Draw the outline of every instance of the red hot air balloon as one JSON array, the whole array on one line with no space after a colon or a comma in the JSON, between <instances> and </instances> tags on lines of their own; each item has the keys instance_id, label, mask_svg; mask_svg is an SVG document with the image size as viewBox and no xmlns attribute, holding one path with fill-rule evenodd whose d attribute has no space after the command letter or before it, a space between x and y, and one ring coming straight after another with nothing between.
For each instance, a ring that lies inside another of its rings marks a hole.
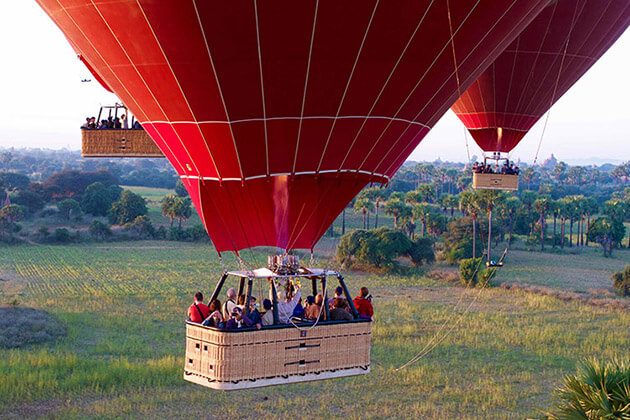
<instances>
[{"instance_id":1,"label":"red hot air balloon","mask_svg":"<svg viewBox=\"0 0 630 420\"><path fill-rule=\"evenodd\" d=\"M466 126L477 143L485 152L510 152L540 118L565 93L571 88L623 33L630 23L630 2L626 0L556 0L544 10L465 92L452 108L455 113Z\"/></svg>"},{"instance_id":2,"label":"red hot air balloon","mask_svg":"<svg viewBox=\"0 0 630 420\"><path fill-rule=\"evenodd\" d=\"M386 183L455 99L547 4L548 0L475 1L471 0L413 0L401 1L353 0L199 1L193 0L37 0L97 76L118 95L140 121L181 177L218 252L263 245L285 248L312 248L345 205L369 182Z\"/></svg>"}]
</instances>

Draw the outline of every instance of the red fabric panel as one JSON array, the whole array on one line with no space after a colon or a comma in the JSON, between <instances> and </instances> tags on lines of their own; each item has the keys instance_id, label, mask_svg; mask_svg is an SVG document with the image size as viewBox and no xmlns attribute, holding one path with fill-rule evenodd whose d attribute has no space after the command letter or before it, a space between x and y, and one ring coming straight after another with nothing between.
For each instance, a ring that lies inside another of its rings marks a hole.
<instances>
[{"instance_id":1,"label":"red fabric panel","mask_svg":"<svg viewBox=\"0 0 630 420\"><path fill-rule=\"evenodd\" d=\"M472 1L417 0L384 1L366 0L316 0L233 1L119 0L94 2L82 0L38 0L75 48L134 113L182 177L218 250L236 249L256 245L311 247L338 213L368 181L384 182L391 177L458 95L457 77L465 89L545 6L549 0ZM447 6L450 5L458 69L455 73Z\"/></svg>"},{"instance_id":2,"label":"red fabric panel","mask_svg":"<svg viewBox=\"0 0 630 420\"><path fill-rule=\"evenodd\" d=\"M496 60L461 97L453 106L453 110L467 127L482 150L510 152L527 132L554 103L576 83L630 25L630 3L626 0L558 0L543 11ZM502 127L502 133L496 129Z\"/></svg>"},{"instance_id":3,"label":"red fabric panel","mask_svg":"<svg viewBox=\"0 0 630 420\"><path fill-rule=\"evenodd\" d=\"M205 181L199 185L200 190L202 219L206 220L208 232L218 251L248 248L256 246L275 246L283 249L310 248L314 245L350 199L360 191L371 179L366 175L344 174L323 174L317 177L305 176L284 176L240 182L229 182ZM241 227L237 229L226 230L224 226Z\"/></svg>"}]
</instances>

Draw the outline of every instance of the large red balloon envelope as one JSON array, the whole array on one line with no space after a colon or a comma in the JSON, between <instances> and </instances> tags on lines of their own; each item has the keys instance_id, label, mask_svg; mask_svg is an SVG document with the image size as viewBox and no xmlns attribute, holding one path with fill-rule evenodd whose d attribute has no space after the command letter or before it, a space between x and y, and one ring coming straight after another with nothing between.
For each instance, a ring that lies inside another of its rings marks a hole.
<instances>
[{"instance_id":1,"label":"large red balloon envelope","mask_svg":"<svg viewBox=\"0 0 630 420\"><path fill-rule=\"evenodd\" d=\"M458 82L465 88L547 4L548 0L509 1L437 0L378 1L372 0L252 0L209 1L193 0L38 0L75 48L101 78L139 118L145 128L176 169L188 189L208 233L219 251L266 245L284 248L311 248L344 207L368 182L387 182L438 119L458 97Z\"/></svg>"},{"instance_id":2,"label":"large red balloon envelope","mask_svg":"<svg viewBox=\"0 0 630 420\"><path fill-rule=\"evenodd\" d=\"M630 0L557 0L545 9L465 92L452 108L455 113L466 126L477 143L485 151L510 152L544 113L585 74L590 67L613 45L630 24Z\"/></svg>"}]
</instances>

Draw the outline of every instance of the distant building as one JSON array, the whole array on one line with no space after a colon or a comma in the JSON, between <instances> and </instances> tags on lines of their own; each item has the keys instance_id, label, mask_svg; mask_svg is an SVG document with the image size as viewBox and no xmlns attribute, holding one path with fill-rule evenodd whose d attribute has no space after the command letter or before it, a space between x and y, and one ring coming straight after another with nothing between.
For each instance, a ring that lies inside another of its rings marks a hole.
<instances>
[{"instance_id":1,"label":"distant building","mask_svg":"<svg viewBox=\"0 0 630 420\"><path fill-rule=\"evenodd\" d=\"M553 152L550 157L545 160L542 165L544 168L548 169L552 169L557 165L558 161L554 155L553 156Z\"/></svg>"}]
</instances>

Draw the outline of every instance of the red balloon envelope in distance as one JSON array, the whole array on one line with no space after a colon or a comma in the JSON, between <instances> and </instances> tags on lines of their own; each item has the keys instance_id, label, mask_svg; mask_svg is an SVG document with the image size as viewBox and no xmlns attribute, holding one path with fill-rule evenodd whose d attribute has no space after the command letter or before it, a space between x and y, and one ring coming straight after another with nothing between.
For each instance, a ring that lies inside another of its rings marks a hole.
<instances>
[{"instance_id":1,"label":"red balloon envelope in distance","mask_svg":"<svg viewBox=\"0 0 630 420\"><path fill-rule=\"evenodd\" d=\"M466 91L452 108L455 113L465 125L479 146L485 151L510 152L540 118L565 93L570 89L625 31L630 23L630 0L557 0L546 8Z\"/></svg>"},{"instance_id":2,"label":"red balloon envelope in distance","mask_svg":"<svg viewBox=\"0 0 630 420\"><path fill-rule=\"evenodd\" d=\"M458 97L462 89L470 84L547 4L549 0L435 0L381 1L369 0L279 0L271 1L133 0L102 1L78 0L37 0L70 41L78 54L134 113L180 175L218 252L264 245L286 249L312 248L342 209L368 182L386 183L429 130Z\"/></svg>"}]
</instances>

